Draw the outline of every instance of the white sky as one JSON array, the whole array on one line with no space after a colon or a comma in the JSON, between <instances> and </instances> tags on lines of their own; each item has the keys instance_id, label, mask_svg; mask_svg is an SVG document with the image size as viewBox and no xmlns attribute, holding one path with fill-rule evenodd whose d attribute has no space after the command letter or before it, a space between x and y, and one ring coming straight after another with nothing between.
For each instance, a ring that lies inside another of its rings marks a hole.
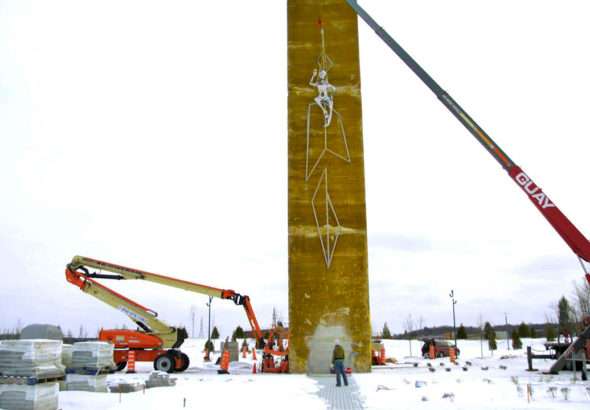
<instances>
[{"instance_id":1,"label":"white sky","mask_svg":"<svg viewBox=\"0 0 590 410\"><path fill-rule=\"evenodd\" d=\"M0 273L0 329L33 322L57 323L76 332L82 322L89 330L128 323L127 317L65 283L63 269L72 256L80 254L250 294L262 325L270 323L272 306L287 316L287 54L286 1L216 2L172 1L0 0ZM386 320L394 331L401 331L406 315L424 316L426 326L451 323L448 290L456 291L458 323L475 324L480 312L486 320L502 324L505 310L512 321L543 321L550 303L571 292L571 282L582 278L578 260L500 167L364 23L360 23L372 323L377 331ZM587 236L590 231L587 157L590 146L588 126L590 4L583 0L532 0L487 2L468 0L393 2L365 0L361 3L545 191ZM206 314L206 297L133 281L112 286L157 311L167 322L188 324L191 305L196 306L198 316ZM236 324L247 325L244 313L228 301L213 301L216 323L226 335Z\"/></svg>"}]
</instances>

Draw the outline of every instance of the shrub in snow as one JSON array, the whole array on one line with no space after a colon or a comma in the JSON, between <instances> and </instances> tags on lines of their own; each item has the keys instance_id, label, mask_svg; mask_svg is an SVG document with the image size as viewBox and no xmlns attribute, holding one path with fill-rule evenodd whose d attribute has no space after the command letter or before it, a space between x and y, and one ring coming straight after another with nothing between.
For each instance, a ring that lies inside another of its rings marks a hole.
<instances>
[{"instance_id":1,"label":"shrub in snow","mask_svg":"<svg viewBox=\"0 0 590 410\"><path fill-rule=\"evenodd\" d=\"M557 387L553 386L550 386L547 391L551 395L554 400L555 398L555 394L557 390Z\"/></svg>"},{"instance_id":2,"label":"shrub in snow","mask_svg":"<svg viewBox=\"0 0 590 410\"><path fill-rule=\"evenodd\" d=\"M444 393L442 397L444 399L448 399L452 402L453 402L455 397L454 393Z\"/></svg>"},{"instance_id":3,"label":"shrub in snow","mask_svg":"<svg viewBox=\"0 0 590 410\"><path fill-rule=\"evenodd\" d=\"M560 389L560 390L564 397L564 400L568 401L568 398L570 390L568 387L564 387Z\"/></svg>"}]
</instances>

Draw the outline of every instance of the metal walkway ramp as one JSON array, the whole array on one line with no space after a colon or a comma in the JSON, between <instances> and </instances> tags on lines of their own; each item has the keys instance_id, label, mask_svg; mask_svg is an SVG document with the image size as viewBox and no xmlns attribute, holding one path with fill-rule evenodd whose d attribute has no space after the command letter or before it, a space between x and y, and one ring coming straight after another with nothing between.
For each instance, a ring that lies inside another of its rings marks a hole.
<instances>
[{"instance_id":1,"label":"metal walkway ramp","mask_svg":"<svg viewBox=\"0 0 590 410\"><path fill-rule=\"evenodd\" d=\"M320 390L318 396L324 400L329 410L359 410L367 408L364 405L360 395L360 390L355 381L354 376L348 375L349 386L336 387L336 380L335 375L315 375L310 377L317 381L320 387Z\"/></svg>"}]
</instances>

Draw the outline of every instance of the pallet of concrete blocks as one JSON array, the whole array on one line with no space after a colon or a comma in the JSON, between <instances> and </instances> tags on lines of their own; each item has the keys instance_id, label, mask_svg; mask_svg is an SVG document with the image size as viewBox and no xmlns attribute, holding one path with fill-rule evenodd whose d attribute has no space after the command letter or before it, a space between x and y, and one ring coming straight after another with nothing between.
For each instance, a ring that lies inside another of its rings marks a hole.
<instances>
[{"instance_id":1,"label":"pallet of concrete blocks","mask_svg":"<svg viewBox=\"0 0 590 410\"><path fill-rule=\"evenodd\" d=\"M76 370L86 370L90 369L100 371L108 371L116 369L113 359L113 345L105 342L80 342L73 344L72 349L71 369Z\"/></svg>"},{"instance_id":2,"label":"pallet of concrete blocks","mask_svg":"<svg viewBox=\"0 0 590 410\"><path fill-rule=\"evenodd\" d=\"M116 379L111 379L107 381L108 388L111 393L130 393L140 391L146 387L145 383L137 379L126 379L118 378Z\"/></svg>"},{"instance_id":3,"label":"pallet of concrete blocks","mask_svg":"<svg viewBox=\"0 0 590 410\"><path fill-rule=\"evenodd\" d=\"M66 374L65 386L67 391L78 391L97 392L104 393L108 392L107 383L107 374L92 375L70 374Z\"/></svg>"},{"instance_id":4,"label":"pallet of concrete blocks","mask_svg":"<svg viewBox=\"0 0 590 410\"><path fill-rule=\"evenodd\" d=\"M168 373L160 371L153 371L150 375L146 382L146 388L160 387L171 386L176 386L176 378L172 377Z\"/></svg>"},{"instance_id":5,"label":"pallet of concrete blocks","mask_svg":"<svg viewBox=\"0 0 590 410\"><path fill-rule=\"evenodd\" d=\"M34 384L45 379L52 379L64 377L64 367L61 363L62 341L52 340L30 340L7 340L0 342L0 376L7 377L24 377L29 378L28 384Z\"/></svg>"},{"instance_id":6,"label":"pallet of concrete blocks","mask_svg":"<svg viewBox=\"0 0 590 410\"><path fill-rule=\"evenodd\" d=\"M6 384L0 385L0 409L7 410L58 410L58 404L59 388L57 382L32 385Z\"/></svg>"},{"instance_id":7,"label":"pallet of concrete blocks","mask_svg":"<svg viewBox=\"0 0 590 410\"><path fill-rule=\"evenodd\" d=\"M72 353L73 345L69 344L63 344L62 347L62 353L61 355L62 363L66 368L70 368L72 363Z\"/></svg>"}]
</instances>

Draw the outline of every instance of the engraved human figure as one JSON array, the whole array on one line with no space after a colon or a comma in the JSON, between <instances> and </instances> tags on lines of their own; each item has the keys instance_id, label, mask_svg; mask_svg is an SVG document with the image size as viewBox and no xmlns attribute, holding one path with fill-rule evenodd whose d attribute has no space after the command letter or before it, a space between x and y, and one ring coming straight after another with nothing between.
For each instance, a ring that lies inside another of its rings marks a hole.
<instances>
[{"instance_id":1,"label":"engraved human figure","mask_svg":"<svg viewBox=\"0 0 590 410\"><path fill-rule=\"evenodd\" d=\"M333 111L334 103L332 94L336 91L336 87L329 83L327 76L327 72L323 69L319 71L315 68L309 83L312 86L317 88L318 94L314 99L315 103L319 106L323 113L324 117L324 127L329 127L331 122Z\"/></svg>"}]
</instances>

